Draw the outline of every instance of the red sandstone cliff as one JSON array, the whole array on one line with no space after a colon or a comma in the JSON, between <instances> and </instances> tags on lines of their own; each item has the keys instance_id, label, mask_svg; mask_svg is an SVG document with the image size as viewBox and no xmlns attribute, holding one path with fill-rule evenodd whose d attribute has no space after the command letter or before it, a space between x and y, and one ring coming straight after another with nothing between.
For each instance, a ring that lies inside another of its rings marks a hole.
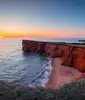
<instances>
[{"instance_id":1,"label":"red sandstone cliff","mask_svg":"<svg viewBox=\"0 0 85 100\"><path fill-rule=\"evenodd\" d=\"M24 52L44 52L44 43L40 42L34 41L23 40L22 43L23 48L22 48Z\"/></svg>"},{"instance_id":2,"label":"red sandstone cliff","mask_svg":"<svg viewBox=\"0 0 85 100\"><path fill-rule=\"evenodd\" d=\"M61 57L63 53L64 48L63 44L62 46L61 43L53 43L43 42L35 41L23 40L22 42L23 48L22 48L24 52L36 52L44 54L47 56L56 57Z\"/></svg>"},{"instance_id":3,"label":"red sandstone cliff","mask_svg":"<svg viewBox=\"0 0 85 100\"><path fill-rule=\"evenodd\" d=\"M74 67L75 68L82 72L85 72L85 46L83 45L76 45L78 46L74 45L67 45L64 51L63 58L62 56L63 61L62 59L62 65Z\"/></svg>"},{"instance_id":4,"label":"red sandstone cliff","mask_svg":"<svg viewBox=\"0 0 85 100\"><path fill-rule=\"evenodd\" d=\"M85 72L85 45L72 44L62 43L57 43L43 42L37 41L23 40L22 43L23 47L23 51L26 52L37 52L43 54L47 56L56 57L62 57L62 65L73 67L77 69L82 72Z\"/></svg>"}]
</instances>

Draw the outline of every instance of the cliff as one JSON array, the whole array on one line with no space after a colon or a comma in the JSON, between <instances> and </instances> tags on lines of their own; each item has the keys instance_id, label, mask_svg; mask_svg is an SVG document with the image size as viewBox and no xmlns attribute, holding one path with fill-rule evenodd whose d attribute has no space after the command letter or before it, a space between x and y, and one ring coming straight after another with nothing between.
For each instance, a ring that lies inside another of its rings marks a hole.
<instances>
[{"instance_id":1,"label":"cliff","mask_svg":"<svg viewBox=\"0 0 85 100\"><path fill-rule=\"evenodd\" d=\"M52 61L52 68L51 73L49 79L45 85L45 87L55 89L59 88L65 84L72 82L73 78L77 76L80 76L82 73L74 68L67 66L68 67L61 65L62 60L61 62L61 58L53 58Z\"/></svg>"},{"instance_id":2,"label":"cliff","mask_svg":"<svg viewBox=\"0 0 85 100\"><path fill-rule=\"evenodd\" d=\"M35 52L43 54L47 56L56 57L61 57L63 55L64 45L67 44L63 42L59 43L46 42L36 41L23 40L22 43L23 48L22 46L22 48L24 52L29 52L27 53L31 52Z\"/></svg>"},{"instance_id":3,"label":"cliff","mask_svg":"<svg viewBox=\"0 0 85 100\"><path fill-rule=\"evenodd\" d=\"M22 43L23 48L22 46L22 48L24 52L29 52L27 53L32 52L36 52L47 56L54 57L62 57L62 63L60 64L67 66L73 67L77 69L82 72L85 72L85 45L80 43L74 43L70 44L72 43L59 42L61 43L57 42L56 43L50 42L34 41L27 40L23 40Z\"/></svg>"},{"instance_id":4,"label":"cliff","mask_svg":"<svg viewBox=\"0 0 85 100\"><path fill-rule=\"evenodd\" d=\"M85 45L67 45L64 51L64 53L62 59L62 65L73 67L77 69L82 72L85 72Z\"/></svg>"}]
</instances>

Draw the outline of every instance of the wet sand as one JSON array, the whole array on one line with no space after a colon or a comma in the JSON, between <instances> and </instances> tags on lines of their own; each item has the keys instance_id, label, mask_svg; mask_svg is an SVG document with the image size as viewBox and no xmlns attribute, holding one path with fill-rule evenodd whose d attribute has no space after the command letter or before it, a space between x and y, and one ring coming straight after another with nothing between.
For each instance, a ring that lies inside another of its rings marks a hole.
<instances>
[{"instance_id":1,"label":"wet sand","mask_svg":"<svg viewBox=\"0 0 85 100\"><path fill-rule=\"evenodd\" d=\"M48 81L45 85L46 88L49 88L56 89L62 86L67 83L70 83L72 80L74 76L78 76L82 74L82 73L77 70L74 68L61 65L61 58L53 58L52 61L52 69L50 77Z\"/></svg>"}]
</instances>

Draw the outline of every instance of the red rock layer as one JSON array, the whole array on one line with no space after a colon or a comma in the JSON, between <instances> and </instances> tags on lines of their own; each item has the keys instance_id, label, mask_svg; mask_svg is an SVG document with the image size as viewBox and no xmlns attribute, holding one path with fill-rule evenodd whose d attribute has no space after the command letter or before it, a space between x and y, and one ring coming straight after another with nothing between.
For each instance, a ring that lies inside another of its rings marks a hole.
<instances>
[{"instance_id":1,"label":"red rock layer","mask_svg":"<svg viewBox=\"0 0 85 100\"><path fill-rule=\"evenodd\" d=\"M62 61L62 65L68 66L72 66L72 53L73 47L67 46L66 47L64 50L64 53L62 58L63 60Z\"/></svg>"},{"instance_id":2,"label":"red rock layer","mask_svg":"<svg viewBox=\"0 0 85 100\"><path fill-rule=\"evenodd\" d=\"M75 52L77 52L75 54L75 58L73 60L73 64L74 62L73 67L74 67L81 71L81 72L85 72L85 48L77 48Z\"/></svg>"},{"instance_id":3,"label":"red rock layer","mask_svg":"<svg viewBox=\"0 0 85 100\"><path fill-rule=\"evenodd\" d=\"M74 67L75 68L82 72L85 72L85 47L77 46L67 46L65 49L63 56L62 65Z\"/></svg>"},{"instance_id":4,"label":"red rock layer","mask_svg":"<svg viewBox=\"0 0 85 100\"><path fill-rule=\"evenodd\" d=\"M24 52L44 52L44 43L40 42L32 41L23 40L23 43L22 41L23 48L22 48Z\"/></svg>"},{"instance_id":5,"label":"red rock layer","mask_svg":"<svg viewBox=\"0 0 85 100\"><path fill-rule=\"evenodd\" d=\"M77 69L82 72L85 72L85 48L82 44L82 46L78 45L62 43L57 43L43 42L33 41L27 40L23 40L22 43L23 47L23 51L26 52L37 52L43 54L47 56L54 57L62 57L62 65L73 67Z\"/></svg>"},{"instance_id":6,"label":"red rock layer","mask_svg":"<svg viewBox=\"0 0 85 100\"><path fill-rule=\"evenodd\" d=\"M60 44L56 43L40 42L36 41L23 40L22 43L23 47L23 51L26 52L36 52L41 53L47 56L56 57L61 57L63 54L64 46Z\"/></svg>"},{"instance_id":7,"label":"red rock layer","mask_svg":"<svg viewBox=\"0 0 85 100\"><path fill-rule=\"evenodd\" d=\"M85 79L85 73L82 74L77 76L74 76L72 80L73 81L78 81L84 79Z\"/></svg>"}]
</instances>

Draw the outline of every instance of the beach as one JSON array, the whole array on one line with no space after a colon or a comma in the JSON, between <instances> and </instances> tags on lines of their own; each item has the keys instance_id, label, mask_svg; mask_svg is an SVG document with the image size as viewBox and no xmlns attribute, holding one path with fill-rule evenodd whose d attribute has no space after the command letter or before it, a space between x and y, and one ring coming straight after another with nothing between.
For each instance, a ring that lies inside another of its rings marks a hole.
<instances>
[{"instance_id":1,"label":"beach","mask_svg":"<svg viewBox=\"0 0 85 100\"><path fill-rule=\"evenodd\" d=\"M26 40L22 40L22 49L24 53L27 53L34 52L38 53L42 55L45 55L45 57L50 57L52 59L51 64L52 68L50 76L48 80L45 85L46 88L49 88L56 89L64 85L65 84L72 82L74 78L82 75L85 71L85 46L84 44L76 43L78 44L73 43L59 42L54 43L56 42L51 43L53 42L34 41Z\"/></svg>"},{"instance_id":2,"label":"beach","mask_svg":"<svg viewBox=\"0 0 85 100\"><path fill-rule=\"evenodd\" d=\"M35 41L34 41L27 39L25 39L24 42L22 38L20 39L12 38L14 39L10 39L6 38L8 39L1 39L0 42L0 80L4 80L10 82L23 84L28 85L32 83L32 85L39 86L48 87L46 88L51 88L55 89L61 86L65 83L70 83L74 76L77 76L81 74L85 71L85 61L84 57L85 47L82 45L75 45L61 42L53 42L50 40L48 40L52 42ZM64 54L64 55L61 54L65 53ZM81 70L83 72L80 72ZM75 53L76 51L76 55ZM74 56L73 54L74 52ZM75 58L76 56L76 60ZM51 68L52 66L52 70ZM78 71L79 69L80 71ZM51 72L51 76L50 74Z\"/></svg>"},{"instance_id":3,"label":"beach","mask_svg":"<svg viewBox=\"0 0 85 100\"><path fill-rule=\"evenodd\" d=\"M81 75L82 73L74 68L61 65L61 63L62 59L60 58L53 58L52 61L52 69L49 80L48 81L45 85L46 88L49 88L56 89L64 85L65 84L70 83L72 81L73 77Z\"/></svg>"}]
</instances>

